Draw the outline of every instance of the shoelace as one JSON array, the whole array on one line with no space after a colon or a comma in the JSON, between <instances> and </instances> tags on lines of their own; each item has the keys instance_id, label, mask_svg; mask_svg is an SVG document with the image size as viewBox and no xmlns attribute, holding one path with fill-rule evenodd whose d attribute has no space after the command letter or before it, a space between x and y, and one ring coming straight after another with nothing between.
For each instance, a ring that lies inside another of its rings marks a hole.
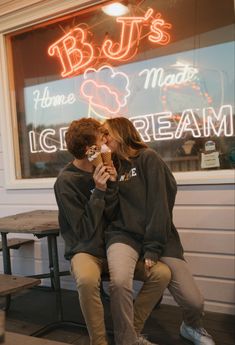
<instances>
[{"instance_id":1,"label":"shoelace","mask_svg":"<svg viewBox=\"0 0 235 345\"><path fill-rule=\"evenodd\" d=\"M211 335L203 328L200 328L196 329L197 332L204 336L210 337L211 339Z\"/></svg>"}]
</instances>

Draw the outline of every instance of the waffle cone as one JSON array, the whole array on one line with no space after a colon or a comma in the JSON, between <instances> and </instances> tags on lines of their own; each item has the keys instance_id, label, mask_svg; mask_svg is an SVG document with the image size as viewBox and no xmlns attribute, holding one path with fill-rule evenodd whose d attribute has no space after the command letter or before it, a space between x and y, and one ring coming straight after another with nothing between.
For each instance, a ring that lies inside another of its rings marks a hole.
<instances>
[{"instance_id":1,"label":"waffle cone","mask_svg":"<svg viewBox=\"0 0 235 345\"><path fill-rule=\"evenodd\" d=\"M100 152L97 156L98 157L96 157L90 162L96 167L101 163L103 163L102 157Z\"/></svg>"},{"instance_id":2,"label":"waffle cone","mask_svg":"<svg viewBox=\"0 0 235 345\"><path fill-rule=\"evenodd\" d=\"M109 152L103 152L101 153L103 161L103 163L109 165L111 161L111 151L107 151Z\"/></svg>"}]
</instances>

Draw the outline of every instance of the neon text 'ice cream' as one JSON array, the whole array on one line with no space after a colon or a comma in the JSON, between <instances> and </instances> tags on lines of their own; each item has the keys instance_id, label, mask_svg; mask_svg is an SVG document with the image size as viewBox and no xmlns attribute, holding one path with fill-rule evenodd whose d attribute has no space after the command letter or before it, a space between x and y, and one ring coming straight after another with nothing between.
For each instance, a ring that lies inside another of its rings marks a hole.
<instances>
[{"instance_id":1,"label":"neon text 'ice cream'","mask_svg":"<svg viewBox=\"0 0 235 345\"><path fill-rule=\"evenodd\" d=\"M192 109L185 109L180 116L179 122L175 123L171 112L164 112L144 115L142 116L131 117L130 120L131 120L145 142L164 140L179 139L188 135L195 138L202 137L216 136L219 137L222 135L229 137L234 135L233 113L231 105L224 105L219 108L217 113L213 107L202 108L202 118L197 117L198 110Z\"/></svg>"},{"instance_id":2,"label":"neon text 'ice cream'","mask_svg":"<svg viewBox=\"0 0 235 345\"><path fill-rule=\"evenodd\" d=\"M165 140L178 139L188 136L196 138L201 137L207 137L214 136L218 137L222 136L229 137L234 135L233 110L231 105L223 105L216 111L214 108L210 107L194 110L196 109L185 109L181 114L179 122L175 123L173 120L174 116L171 112L165 112L142 115L129 118L131 120L145 142ZM35 153L39 152L52 153L58 151L63 151L67 150L65 140L65 134L68 128L69 127L63 127L56 130L51 128L47 128L40 132L32 129L29 133L30 152ZM199 119L197 116L199 111L201 115Z\"/></svg>"},{"instance_id":3,"label":"neon text 'ice cream'","mask_svg":"<svg viewBox=\"0 0 235 345\"><path fill-rule=\"evenodd\" d=\"M117 23L121 23L121 27L120 42L113 42L110 38L106 38L103 43L101 49L101 54L112 61L114 60L121 61L129 60L134 57L137 52L141 38L142 27L148 25L150 30L147 35L150 42L165 45L169 43L170 39L170 35L164 29L171 29L171 24L167 23L161 18L161 14L157 13L155 17L153 17L153 9L149 8L143 16L139 17L118 17L116 20ZM94 59L94 53L95 49L92 43L87 40L88 31L81 28L75 28L48 47L48 54L51 56L57 56L59 59L63 69L61 73L62 77L70 76L77 73L81 73L86 68L91 66Z\"/></svg>"}]
</instances>

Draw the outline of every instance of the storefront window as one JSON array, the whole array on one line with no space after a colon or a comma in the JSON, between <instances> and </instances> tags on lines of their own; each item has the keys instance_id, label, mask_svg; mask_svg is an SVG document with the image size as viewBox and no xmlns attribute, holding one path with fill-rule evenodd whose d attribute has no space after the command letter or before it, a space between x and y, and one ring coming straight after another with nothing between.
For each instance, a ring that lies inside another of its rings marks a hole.
<instances>
[{"instance_id":1,"label":"storefront window","mask_svg":"<svg viewBox=\"0 0 235 345\"><path fill-rule=\"evenodd\" d=\"M17 177L21 179L49 177L56 177L59 171L71 158L67 151L64 136L70 122L81 117L93 117L103 121L108 117L125 116L131 119L145 141L158 152L174 172L234 169L235 164L234 115L234 63L235 59L234 28L234 0L193 0L166 0L161 2L147 0L138 2L128 1L123 2L124 13L116 17L117 11L107 15L107 8L100 6L87 9L62 18L7 35L8 45L8 58L12 65L10 69L13 81L15 109L18 127L14 136L19 158L20 172Z\"/></svg>"}]
</instances>

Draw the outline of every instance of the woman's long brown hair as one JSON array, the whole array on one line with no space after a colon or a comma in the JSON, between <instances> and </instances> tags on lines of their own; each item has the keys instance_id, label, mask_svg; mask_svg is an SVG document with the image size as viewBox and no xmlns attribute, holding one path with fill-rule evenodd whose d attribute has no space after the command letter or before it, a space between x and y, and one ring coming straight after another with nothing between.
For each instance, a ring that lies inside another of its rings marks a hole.
<instances>
[{"instance_id":1,"label":"woman's long brown hair","mask_svg":"<svg viewBox=\"0 0 235 345\"><path fill-rule=\"evenodd\" d=\"M147 148L147 146L142 140L138 132L131 121L124 117L119 117L106 120L105 123L108 127L109 133L118 143L118 146L116 154L122 159L128 160L133 157L136 157L142 149Z\"/></svg>"}]
</instances>

